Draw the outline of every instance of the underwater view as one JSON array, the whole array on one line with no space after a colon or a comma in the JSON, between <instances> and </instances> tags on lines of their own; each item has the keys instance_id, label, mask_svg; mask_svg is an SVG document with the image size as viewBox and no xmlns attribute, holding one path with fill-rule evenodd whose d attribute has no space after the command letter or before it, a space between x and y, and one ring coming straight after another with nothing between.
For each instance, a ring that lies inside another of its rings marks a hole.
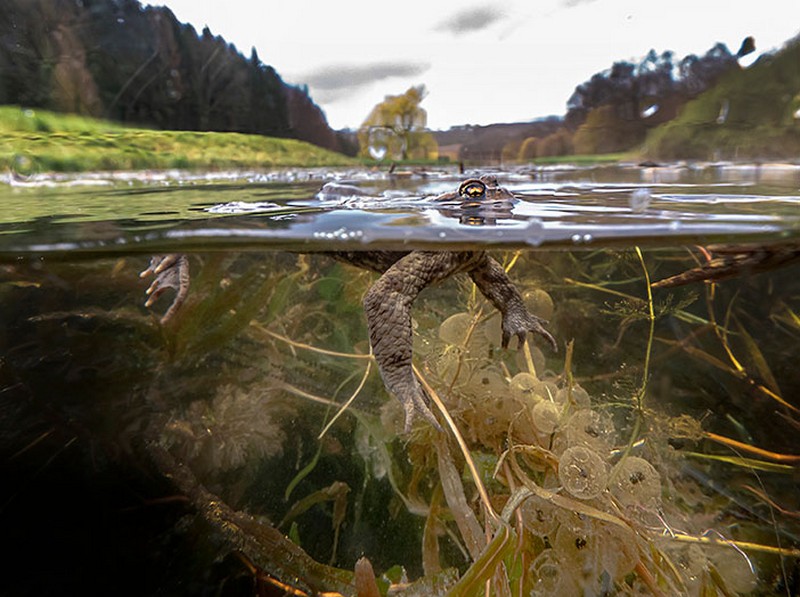
<instances>
[{"instance_id":1,"label":"underwater view","mask_svg":"<svg viewBox=\"0 0 800 597\"><path fill-rule=\"evenodd\" d=\"M0 186L0 444L0 519L7 551L0 587L3 594L206 595L707 596L800 594L800 375L800 166L717 162L686 165L545 166L460 172L458 168L292 169L258 172L5 175Z\"/></svg>"}]
</instances>

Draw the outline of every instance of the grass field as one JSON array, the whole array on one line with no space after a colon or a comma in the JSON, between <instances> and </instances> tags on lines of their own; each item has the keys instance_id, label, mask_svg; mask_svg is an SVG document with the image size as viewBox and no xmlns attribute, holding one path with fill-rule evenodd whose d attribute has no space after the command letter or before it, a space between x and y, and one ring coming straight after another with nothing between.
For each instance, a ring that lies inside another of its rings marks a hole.
<instances>
[{"instance_id":1,"label":"grass field","mask_svg":"<svg viewBox=\"0 0 800 597\"><path fill-rule=\"evenodd\" d=\"M585 155L576 155L556 156L537 158L530 160L533 164L540 165L550 165L567 164L583 166L614 164L624 161L636 160L639 156L634 152L627 152L625 153L593 154Z\"/></svg>"},{"instance_id":2,"label":"grass field","mask_svg":"<svg viewBox=\"0 0 800 597\"><path fill-rule=\"evenodd\" d=\"M358 162L343 155L297 140L231 133L176 131L163 131L127 127L101 120L10 106L0 106L0 170L11 169L24 175L40 172L74 172L100 170L261 168L301 166L307 167L352 165Z\"/></svg>"}]
</instances>

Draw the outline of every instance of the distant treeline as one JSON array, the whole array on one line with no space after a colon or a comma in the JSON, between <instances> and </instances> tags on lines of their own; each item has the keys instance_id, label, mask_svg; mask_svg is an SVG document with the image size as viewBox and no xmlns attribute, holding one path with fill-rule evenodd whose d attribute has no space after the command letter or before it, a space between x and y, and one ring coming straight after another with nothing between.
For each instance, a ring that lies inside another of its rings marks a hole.
<instances>
[{"instance_id":1,"label":"distant treeline","mask_svg":"<svg viewBox=\"0 0 800 597\"><path fill-rule=\"evenodd\" d=\"M434 131L434 136L439 146L439 154L453 159L475 163L488 163L509 160L516 160L520 144L527 138L543 138L557 131L563 124L563 117L553 116L531 122L521 123L504 123L485 125L467 125L455 126L445 131Z\"/></svg>"},{"instance_id":2,"label":"distant treeline","mask_svg":"<svg viewBox=\"0 0 800 597\"><path fill-rule=\"evenodd\" d=\"M677 117L649 132L643 145L643 154L649 158L669 160L676 159L800 159L800 35L791 40L777 53L760 57L758 61L746 69L728 72L711 88L686 104Z\"/></svg>"},{"instance_id":3,"label":"distant treeline","mask_svg":"<svg viewBox=\"0 0 800 597\"><path fill-rule=\"evenodd\" d=\"M639 146L644 140L648 131L676 117L687 102L713 86L724 75L741 70L736 55L732 54L724 44L718 43L703 56L689 55L676 62L674 52L666 51L660 54L652 50L638 63L619 61L606 70L593 75L589 80L577 86L567 103L567 111L561 127L544 135L534 135L521 140L513 140L504 147L504 156L509 159L526 160L543 157L578 154L599 154L625 151ZM752 48L752 40L747 40L740 53Z\"/></svg>"},{"instance_id":4,"label":"distant treeline","mask_svg":"<svg viewBox=\"0 0 800 597\"><path fill-rule=\"evenodd\" d=\"M192 26L179 23L168 8L142 6L137 0L2 0L0 14L0 104L13 104L92 116L162 129L237 132L301 139L332 150L356 153L327 123L324 115L308 96L307 90L285 84L273 68L262 63L254 48L247 59L232 45L205 29L199 36Z\"/></svg>"},{"instance_id":5,"label":"distant treeline","mask_svg":"<svg viewBox=\"0 0 800 597\"><path fill-rule=\"evenodd\" d=\"M753 40L748 37L737 54L732 54L724 44L718 43L702 56L690 55L676 61L674 52L666 51L660 54L652 50L639 62L619 61L577 86L567 102L567 113L563 116L553 116L526 123L495 124L484 126L462 126L434 133L441 154L456 159L474 162L520 161L557 156L617 153L640 147L650 131L674 119L688 102L710 89L726 75L742 72L737 57L753 50Z\"/></svg>"}]
</instances>

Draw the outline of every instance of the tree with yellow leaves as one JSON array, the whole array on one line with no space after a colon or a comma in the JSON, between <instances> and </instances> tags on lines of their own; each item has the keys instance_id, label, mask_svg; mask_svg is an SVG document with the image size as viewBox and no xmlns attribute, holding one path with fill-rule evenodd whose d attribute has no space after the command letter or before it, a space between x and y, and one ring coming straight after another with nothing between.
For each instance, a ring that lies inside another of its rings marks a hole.
<instances>
[{"instance_id":1,"label":"tree with yellow leaves","mask_svg":"<svg viewBox=\"0 0 800 597\"><path fill-rule=\"evenodd\" d=\"M408 89L404 94L393 96L386 96L383 101L374 107L358 131L358 137L361 148L361 155L380 160L387 156L393 159L436 159L438 155L438 146L432 134L426 130L427 112L419 106L427 93L423 84Z\"/></svg>"}]
</instances>

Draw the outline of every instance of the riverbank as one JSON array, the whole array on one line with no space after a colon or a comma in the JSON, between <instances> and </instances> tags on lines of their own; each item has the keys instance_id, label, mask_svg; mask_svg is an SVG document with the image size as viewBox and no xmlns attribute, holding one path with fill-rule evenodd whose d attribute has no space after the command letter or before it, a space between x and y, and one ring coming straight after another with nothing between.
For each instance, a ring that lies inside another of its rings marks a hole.
<instances>
[{"instance_id":1,"label":"riverbank","mask_svg":"<svg viewBox=\"0 0 800 597\"><path fill-rule=\"evenodd\" d=\"M235 133L180 131L164 131L126 127L106 121L10 106L0 106L0 170L9 170L25 177L42 172L78 172L120 170L219 169L257 169L301 166L305 167L344 166L359 164L355 159L301 141Z\"/></svg>"}]
</instances>

